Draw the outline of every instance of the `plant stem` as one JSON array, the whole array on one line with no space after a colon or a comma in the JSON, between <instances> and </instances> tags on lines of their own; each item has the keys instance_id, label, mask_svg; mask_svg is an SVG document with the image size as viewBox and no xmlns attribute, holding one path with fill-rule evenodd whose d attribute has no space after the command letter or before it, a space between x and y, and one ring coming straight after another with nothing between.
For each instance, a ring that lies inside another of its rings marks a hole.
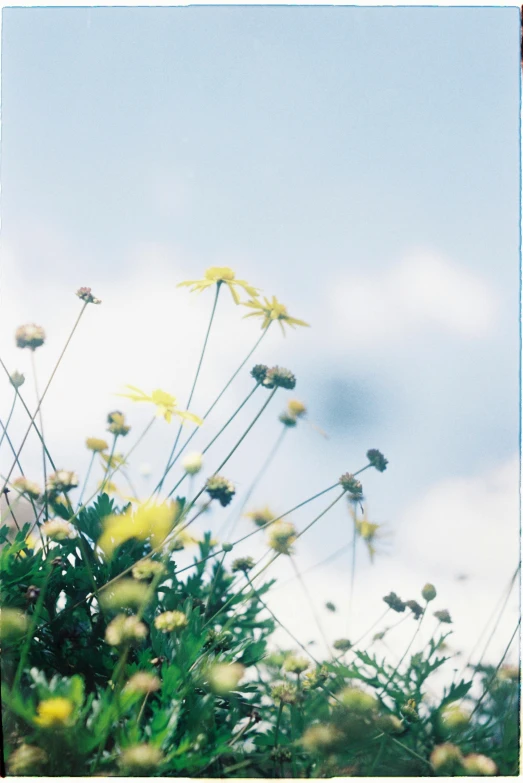
<instances>
[{"instance_id":1,"label":"plant stem","mask_svg":"<svg viewBox=\"0 0 523 783\"><path fill-rule=\"evenodd\" d=\"M389 684L398 672L399 668L407 655L418 634L425 615L427 609L428 603L426 602L424 607L423 612L417 625L414 634L405 651L401 657L398 663L390 675L387 681L378 695L378 698L381 698L387 688Z\"/></svg>"},{"instance_id":2,"label":"plant stem","mask_svg":"<svg viewBox=\"0 0 523 783\"><path fill-rule=\"evenodd\" d=\"M289 558L295 572L296 577L299 581L318 629L325 645L328 653L331 658L333 657L333 653L319 617L317 613L311 596L306 585L305 581L299 571L294 557L290 554Z\"/></svg>"},{"instance_id":3,"label":"plant stem","mask_svg":"<svg viewBox=\"0 0 523 783\"><path fill-rule=\"evenodd\" d=\"M513 633L506 647L501 659L497 665L495 670L482 693L473 710L470 717L472 717L477 711L481 703L488 692L507 655L517 633L521 623L521 617L517 623Z\"/></svg>"},{"instance_id":4,"label":"plant stem","mask_svg":"<svg viewBox=\"0 0 523 783\"><path fill-rule=\"evenodd\" d=\"M275 731L275 739L273 751L277 751L279 740L279 733L282 714L283 710L283 706L284 706L282 701L280 701L277 717ZM277 772L278 766L277 761L275 756L274 759L274 767L275 777Z\"/></svg>"},{"instance_id":5,"label":"plant stem","mask_svg":"<svg viewBox=\"0 0 523 783\"><path fill-rule=\"evenodd\" d=\"M10 411L7 418L5 426L0 423L3 431L0 440L0 446L1 446L4 438L7 434L7 431L12 418L15 407L17 396L16 389Z\"/></svg>"},{"instance_id":6,"label":"plant stem","mask_svg":"<svg viewBox=\"0 0 523 783\"><path fill-rule=\"evenodd\" d=\"M47 572L45 575L32 618L31 624L26 636L21 652L19 661L13 683L12 692L15 692L19 685L32 641L34 637L39 618L43 605L47 589L53 566L50 562L46 562L46 568Z\"/></svg>"},{"instance_id":7,"label":"plant stem","mask_svg":"<svg viewBox=\"0 0 523 783\"><path fill-rule=\"evenodd\" d=\"M80 495L78 503L78 508L80 508L82 504L82 499L86 489L96 454L97 453L93 451L86 474L83 486Z\"/></svg>"},{"instance_id":8,"label":"plant stem","mask_svg":"<svg viewBox=\"0 0 523 783\"><path fill-rule=\"evenodd\" d=\"M31 360L35 394L37 403L37 409L39 416L40 431L42 436L42 445L45 445L45 439L43 423L43 415L41 405L41 400L39 392L36 368L35 355L35 351L31 349ZM47 482L46 452L44 447L42 453L43 465L44 502L44 518L46 522L48 519L48 505Z\"/></svg>"},{"instance_id":9,"label":"plant stem","mask_svg":"<svg viewBox=\"0 0 523 783\"><path fill-rule=\"evenodd\" d=\"M109 472L112 467L112 463L115 451L116 443L118 438L118 434L114 434L113 441L110 453L105 470L103 480L99 492L101 495L103 492L108 480L108 476ZM119 467L123 466L123 461L122 463Z\"/></svg>"}]
</instances>

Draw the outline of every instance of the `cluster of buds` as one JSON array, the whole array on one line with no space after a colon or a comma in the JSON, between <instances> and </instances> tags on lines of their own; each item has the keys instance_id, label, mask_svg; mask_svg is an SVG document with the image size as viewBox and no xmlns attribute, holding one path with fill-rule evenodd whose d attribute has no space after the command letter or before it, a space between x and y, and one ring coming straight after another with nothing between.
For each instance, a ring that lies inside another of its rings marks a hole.
<instances>
[{"instance_id":1,"label":"cluster of buds","mask_svg":"<svg viewBox=\"0 0 523 783\"><path fill-rule=\"evenodd\" d=\"M280 554L291 555L293 543L297 540L297 534L295 526L292 523L282 520L272 524L269 529L269 547Z\"/></svg>"},{"instance_id":2,"label":"cluster of buds","mask_svg":"<svg viewBox=\"0 0 523 783\"><path fill-rule=\"evenodd\" d=\"M47 490L52 493L68 492L78 486L79 482L78 476L75 472L66 470L59 470L48 477L47 486Z\"/></svg>"},{"instance_id":3,"label":"cluster of buds","mask_svg":"<svg viewBox=\"0 0 523 783\"><path fill-rule=\"evenodd\" d=\"M380 451L376 449L369 449L366 455L370 465L380 472L385 472L388 462L388 461Z\"/></svg>"},{"instance_id":4,"label":"cluster of buds","mask_svg":"<svg viewBox=\"0 0 523 783\"><path fill-rule=\"evenodd\" d=\"M133 643L142 641L147 636L147 627L141 622L137 616L120 614L113 619L106 628L105 639L107 643L113 646L118 646L127 642Z\"/></svg>"},{"instance_id":5,"label":"cluster of buds","mask_svg":"<svg viewBox=\"0 0 523 783\"><path fill-rule=\"evenodd\" d=\"M21 348L30 348L33 352L37 348L44 344L45 338L46 336L43 328L34 324L27 324L19 327L16 331L15 338L17 346Z\"/></svg>"},{"instance_id":6,"label":"cluster of buds","mask_svg":"<svg viewBox=\"0 0 523 783\"><path fill-rule=\"evenodd\" d=\"M97 298L93 295L90 287L82 287L77 290L76 295L83 301L87 303L100 304L101 300Z\"/></svg>"},{"instance_id":7,"label":"cluster of buds","mask_svg":"<svg viewBox=\"0 0 523 783\"><path fill-rule=\"evenodd\" d=\"M384 602L394 611L400 613L404 612L406 607L406 603L402 601L399 597L395 592L391 591L387 596L383 597Z\"/></svg>"},{"instance_id":8,"label":"cluster of buds","mask_svg":"<svg viewBox=\"0 0 523 783\"><path fill-rule=\"evenodd\" d=\"M177 610L165 612L157 616L154 621L154 624L157 630L164 632L181 632L188 624L187 616L182 612Z\"/></svg>"},{"instance_id":9,"label":"cluster of buds","mask_svg":"<svg viewBox=\"0 0 523 783\"><path fill-rule=\"evenodd\" d=\"M210 497L219 501L222 507L229 505L236 491L233 483L227 479L219 475L216 474L207 479L205 488Z\"/></svg>"},{"instance_id":10,"label":"cluster of buds","mask_svg":"<svg viewBox=\"0 0 523 783\"><path fill-rule=\"evenodd\" d=\"M37 483L31 481L24 477L17 477L13 482L13 488L21 494L31 499L35 500L39 498L41 494L41 489Z\"/></svg>"},{"instance_id":11,"label":"cluster of buds","mask_svg":"<svg viewBox=\"0 0 523 783\"><path fill-rule=\"evenodd\" d=\"M263 386L269 389L280 388L291 390L295 388L296 382L296 377L290 370L277 366L275 366L267 370L264 378L262 382Z\"/></svg>"},{"instance_id":12,"label":"cluster of buds","mask_svg":"<svg viewBox=\"0 0 523 783\"><path fill-rule=\"evenodd\" d=\"M231 573L241 572L246 573L254 568L255 562L252 557L246 556L248 557L240 557L233 561L231 568Z\"/></svg>"},{"instance_id":13,"label":"cluster of buds","mask_svg":"<svg viewBox=\"0 0 523 783\"><path fill-rule=\"evenodd\" d=\"M345 473L340 477L339 482L342 487L349 495L351 500L361 500L363 496L363 490L361 482L351 473Z\"/></svg>"},{"instance_id":14,"label":"cluster of buds","mask_svg":"<svg viewBox=\"0 0 523 783\"><path fill-rule=\"evenodd\" d=\"M107 419L108 425L107 430L114 435L122 437L126 436L130 432L131 427L125 423L125 417L123 413L119 411L113 411L108 414Z\"/></svg>"}]
</instances>

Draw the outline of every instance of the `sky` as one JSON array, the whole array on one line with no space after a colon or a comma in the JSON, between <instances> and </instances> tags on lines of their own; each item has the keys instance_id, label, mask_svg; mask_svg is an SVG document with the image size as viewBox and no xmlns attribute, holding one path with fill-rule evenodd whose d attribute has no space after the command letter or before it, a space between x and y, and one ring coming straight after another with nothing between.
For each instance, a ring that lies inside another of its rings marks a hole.
<instances>
[{"instance_id":1,"label":"sky","mask_svg":"<svg viewBox=\"0 0 523 783\"><path fill-rule=\"evenodd\" d=\"M312 324L282 337L275 325L252 359L291 368L298 378L295 396L308 403L308 420L289 433L249 506L268 503L280 513L364 464L366 450L379 447L390 462L385 474L363 473L368 518L386 525L389 536L373 564L359 547L352 602L350 551L306 575L328 638L359 634L383 612L382 596L393 590L406 598L417 597L425 581L437 584L437 608L448 608L454 619L453 646L467 655L503 594L519 557L519 118L520 112L519 13L517 8L255 7L4 9L2 26L1 301L0 354L9 368L31 373L30 356L14 348L14 328L33 320L46 328L47 344L35 354L40 387L46 382L80 308L73 291L88 284L103 303L86 311L44 404L44 425L51 452L84 479L89 456L83 444L88 435L103 436L107 411L121 407L134 425L126 451L151 413L115 396L128 383L150 390L159 386L187 400L212 305L212 292L196 295L175 286L182 280L200 278L207 267L220 264L287 304L290 314ZM261 326L222 292L192 410L203 412L259 337ZM282 392L227 466L237 486L238 506L280 432L278 417L288 396ZM352 520L341 503L298 541L296 563L307 570L352 540ZM321 641L309 606L296 579L274 593L270 605L299 637ZM159 421L130 461L134 483L143 496L153 482L139 471L148 463L156 476L170 453L174 429ZM211 472L265 401L260 389L209 454L205 466ZM245 371L193 442L200 449L252 387ZM518 592L514 590L489 651L493 661L502 654L518 617ZM23 453L24 468L38 479L42 458L32 438ZM323 499L291 516L300 530L326 506ZM390 647L400 653L413 625L391 632ZM282 583L293 576L291 564L284 557L272 570ZM0 416L4 422L11 404L9 385L2 379ZM258 558L266 546L261 533L241 550ZM14 441L26 431L22 411L14 411ZM215 533L223 527L226 511L204 520ZM8 472L12 458L4 441L0 455L1 473ZM234 530L248 533L250 523L242 518ZM322 608L328 599L339 607L333 615ZM35 404L30 381L24 395Z\"/></svg>"}]
</instances>

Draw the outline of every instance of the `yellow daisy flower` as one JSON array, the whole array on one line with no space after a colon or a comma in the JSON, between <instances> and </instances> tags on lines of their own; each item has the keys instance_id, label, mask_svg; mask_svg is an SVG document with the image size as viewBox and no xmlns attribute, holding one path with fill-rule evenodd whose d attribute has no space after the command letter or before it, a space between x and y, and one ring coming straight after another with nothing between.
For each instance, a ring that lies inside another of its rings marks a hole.
<instances>
[{"instance_id":1,"label":"yellow daisy flower","mask_svg":"<svg viewBox=\"0 0 523 783\"><path fill-rule=\"evenodd\" d=\"M116 395L118 396L125 397L137 402L149 402L154 404L157 409L156 415L163 418L169 423L171 422L173 415L178 417L184 420L188 420L200 426L203 424L203 420L199 417L187 411L180 410L177 406L177 399L168 393L158 389L154 390L150 396L136 387L127 384L126 388L131 389L130 393Z\"/></svg>"},{"instance_id":2,"label":"yellow daisy flower","mask_svg":"<svg viewBox=\"0 0 523 783\"><path fill-rule=\"evenodd\" d=\"M37 707L37 715L34 719L35 723L44 728L59 727L67 725L69 721L74 708L73 704L70 700L63 697L53 697L40 702Z\"/></svg>"},{"instance_id":3,"label":"yellow daisy flower","mask_svg":"<svg viewBox=\"0 0 523 783\"><path fill-rule=\"evenodd\" d=\"M191 292L199 291L200 292L216 284L219 285L223 284L227 285L236 304L240 304L240 300L236 287L241 287L250 297L257 297L260 291L245 281L236 279L234 271L228 267L211 267L206 270L204 279L200 280L185 281L177 285L180 287L187 286L191 287Z\"/></svg>"},{"instance_id":4,"label":"yellow daisy flower","mask_svg":"<svg viewBox=\"0 0 523 783\"><path fill-rule=\"evenodd\" d=\"M108 558L112 557L116 548L125 542L133 538L142 541L149 540L153 549L161 545L173 528L179 513L179 504L175 503L168 504L148 505L144 504L140 505L135 509L129 508L122 515L112 515L105 518L103 523L104 531L98 541L98 545Z\"/></svg>"},{"instance_id":5,"label":"yellow daisy flower","mask_svg":"<svg viewBox=\"0 0 523 783\"><path fill-rule=\"evenodd\" d=\"M244 306L252 308L254 312L248 314L243 318L254 317L260 317L263 319L262 324L262 330L267 328L273 321L278 321L285 336L284 324L295 328L295 326L311 326L302 320L291 317L288 313L286 306L279 302L274 295L270 301L267 297L263 297L263 303L256 297L244 303Z\"/></svg>"}]
</instances>

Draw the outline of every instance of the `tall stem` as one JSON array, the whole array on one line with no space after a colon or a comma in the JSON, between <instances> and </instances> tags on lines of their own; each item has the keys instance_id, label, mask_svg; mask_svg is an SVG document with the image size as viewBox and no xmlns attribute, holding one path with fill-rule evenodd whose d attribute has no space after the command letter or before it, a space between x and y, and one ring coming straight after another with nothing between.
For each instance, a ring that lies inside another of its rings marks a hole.
<instances>
[{"instance_id":1,"label":"tall stem","mask_svg":"<svg viewBox=\"0 0 523 783\"><path fill-rule=\"evenodd\" d=\"M3 441L7 434L8 429L14 410L17 396L16 389L11 407L5 426L0 424L3 430L2 434L0 438L0 447Z\"/></svg>"},{"instance_id":2,"label":"tall stem","mask_svg":"<svg viewBox=\"0 0 523 783\"><path fill-rule=\"evenodd\" d=\"M93 465L96 454L97 453L93 451L86 474L83 486L80 495L78 503L78 508L80 508L82 504L82 500L85 493L88 482Z\"/></svg>"},{"instance_id":3,"label":"tall stem","mask_svg":"<svg viewBox=\"0 0 523 783\"><path fill-rule=\"evenodd\" d=\"M35 351L31 349L31 358L33 378L35 392L39 417L39 424L42 437L42 445L45 445L45 439L43 423L43 415L41 406L41 402L38 385L35 357ZM47 481L47 474L46 453L45 448L42 449L43 469L44 501L44 517L47 522L48 517L48 504Z\"/></svg>"},{"instance_id":4,"label":"tall stem","mask_svg":"<svg viewBox=\"0 0 523 783\"><path fill-rule=\"evenodd\" d=\"M310 608L318 629L325 645L328 653L331 658L333 657L333 653L319 617L316 611L313 600L309 592L304 579L299 571L294 557L291 555L289 558L295 572L296 577L299 581Z\"/></svg>"},{"instance_id":5,"label":"tall stem","mask_svg":"<svg viewBox=\"0 0 523 783\"><path fill-rule=\"evenodd\" d=\"M211 330L215 314L221 285L221 281L217 281L216 291L213 305L204 341L192 386L186 406L186 410L189 410L197 383L205 354L209 337ZM159 485L158 491L160 492L167 474L172 466L171 462L175 453L181 433L183 425L183 420L181 420L179 426L178 431Z\"/></svg>"},{"instance_id":6,"label":"tall stem","mask_svg":"<svg viewBox=\"0 0 523 783\"><path fill-rule=\"evenodd\" d=\"M100 494L104 493L104 489L108 480L109 471L111 470L112 466L112 462L114 455L118 434L115 434L113 440L112 446L106 467L102 484L100 488Z\"/></svg>"}]
</instances>

